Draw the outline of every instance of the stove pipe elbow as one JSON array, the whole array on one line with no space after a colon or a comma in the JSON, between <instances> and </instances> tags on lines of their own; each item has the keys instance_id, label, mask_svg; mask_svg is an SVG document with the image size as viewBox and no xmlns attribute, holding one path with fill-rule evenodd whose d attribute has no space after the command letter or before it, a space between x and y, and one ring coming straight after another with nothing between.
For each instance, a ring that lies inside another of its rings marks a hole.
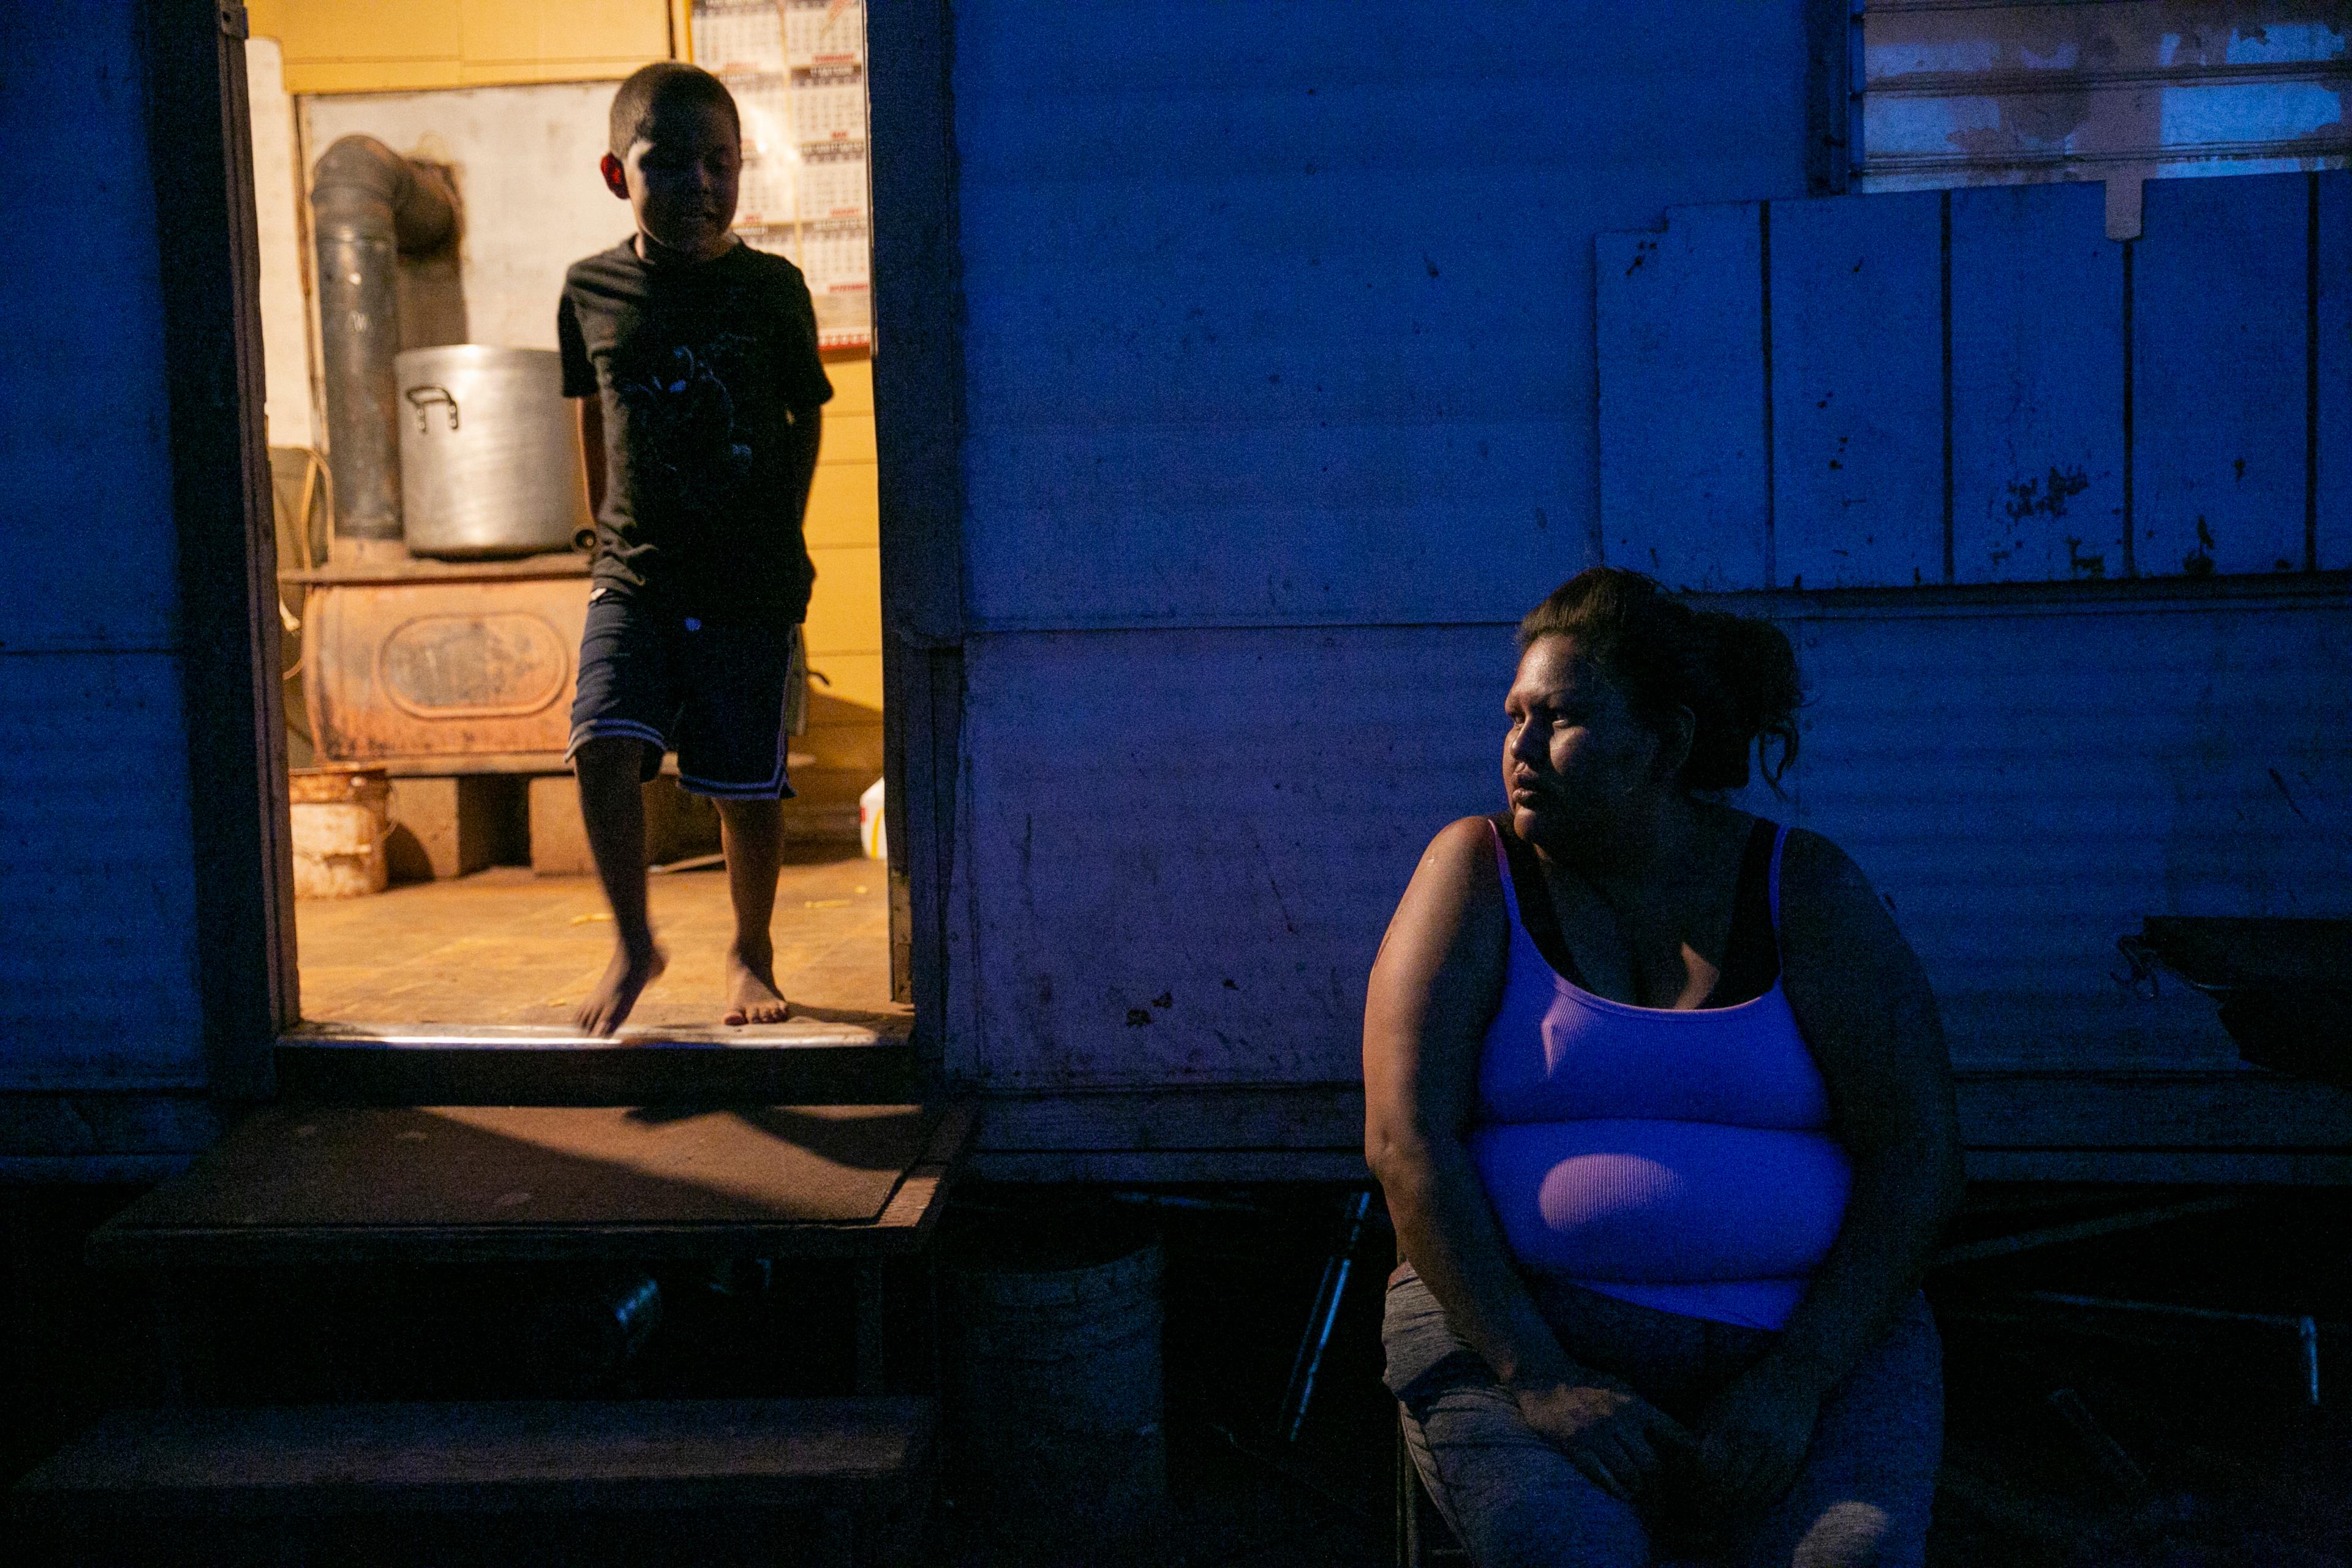
<instances>
[{"instance_id":1,"label":"stove pipe elbow","mask_svg":"<svg viewBox=\"0 0 2352 1568\"><path fill-rule=\"evenodd\" d=\"M450 242L457 226L455 195L441 171L409 160L372 137L351 134L331 144L315 167L311 194L330 463L334 487L334 532L340 540L397 541L402 538L395 357L401 347L396 263L398 255L429 253Z\"/></svg>"}]
</instances>

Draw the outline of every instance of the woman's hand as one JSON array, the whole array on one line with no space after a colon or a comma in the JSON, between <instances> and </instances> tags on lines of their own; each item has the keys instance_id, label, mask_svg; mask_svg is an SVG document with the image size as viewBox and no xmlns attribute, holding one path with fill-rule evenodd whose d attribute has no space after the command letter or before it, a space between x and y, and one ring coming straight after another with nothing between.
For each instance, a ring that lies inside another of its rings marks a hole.
<instances>
[{"instance_id":1,"label":"woman's hand","mask_svg":"<svg viewBox=\"0 0 2352 1568\"><path fill-rule=\"evenodd\" d=\"M1775 1503L1793 1486L1801 1471L1818 1420L1821 1397L1812 1383L1763 1362L1725 1386L1701 1416L1696 1449L1700 1495L1709 1506L1736 1515Z\"/></svg>"},{"instance_id":2,"label":"woman's hand","mask_svg":"<svg viewBox=\"0 0 2352 1568\"><path fill-rule=\"evenodd\" d=\"M1613 1497L1631 1502L1650 1491L1663 1465L1670 1459L1688 1464L1698 1449L1691 1435L1677 1422L1622 1384L1590 1378L1583 1382L1520 1389L1514 1394L1522 1415L1533 1429L1559 1447L1582 1474Z\"/></svg>"}]
</instances>

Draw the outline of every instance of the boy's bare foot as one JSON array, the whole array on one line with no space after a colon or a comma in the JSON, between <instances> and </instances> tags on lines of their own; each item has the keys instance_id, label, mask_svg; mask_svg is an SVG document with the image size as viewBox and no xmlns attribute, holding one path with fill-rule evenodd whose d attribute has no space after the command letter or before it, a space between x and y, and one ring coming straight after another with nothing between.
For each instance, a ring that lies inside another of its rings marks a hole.
<instances>
[{"instance_id":1,"label":"boy's bare foot","mask_svg":"<svg viewBox=\"0 0 2352 1568\"><path fill-rule=\"evenodd\" d=\"M633 952L625 945L616 945L614 955L598 986L575 1015L575 1025L590 1034L606 1037L615 1033L625 1021L644 990L667 970L667 955L658 946L649 945L640 952Z\"/></svg>"},{"instance_id":2,"label":"boy's bare foot","mask_svg":"<svg viewBox=\"0 0 2352 1568\"><path fill-rule=\"evenodd\" d=\"M773 980L772 950L748 955L740 942L730 946L726 960L728 1006L722 1022L729 1026L782 1023L789 1017L789 1006Z\"/></svg>"}]
</instances>

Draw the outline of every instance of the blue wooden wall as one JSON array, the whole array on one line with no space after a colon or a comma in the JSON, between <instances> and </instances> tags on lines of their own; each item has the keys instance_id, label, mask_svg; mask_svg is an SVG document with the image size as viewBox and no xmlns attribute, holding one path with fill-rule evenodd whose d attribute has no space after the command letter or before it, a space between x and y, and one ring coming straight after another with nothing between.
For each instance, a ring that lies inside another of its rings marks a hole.
<instances>
[{"instance_id":1,"label":"blue wooden wall","mask_svg":"<svg viewBox=\"0 0 2352 1568\"><path fill-rule=\"evenodd\" d=\"M949 1067L993 1086L1276 1083L1353 1079L1364 971L1426 838L1452 816L1493 808L1501 695L1512 661L1508 626L1534 600L1595 558L1593 237L1658 223L1673 204L1793 195L1805 188L1801 8L1735 2L1617 5L1051 4L958 3L953 80L965 321L965 728L950 966Z\"/></svg>"},{"instance_id":2,"label":"blue wooden wall","mask_svg":"<svg viewBox=\"0 0 2352 1568\"><path fill-rule=\"evenodd\" d=\"M2150 181L2142 238L2122 245L2105 238L2101 186L2053 184L1676 209L1660 230L1607 234L1597 240L1601 486L1606 556L1695 589L1816 588L2296 573L2351 564L2352 339L2344 300L2352 269L2352 172Z\"/></svg>"},{"instance_id":3,"label":"blue wooden wall","mask_svg":"<svg viewBox=\"0 0 2352 1568\"><path fill-rule=\"evenodd\" d=\"M1800 7L1714 0L1653 5L1241 3L1182 0L1114 5L979 0L957 5L954 90L965 308L968 624L972 629L1401 624L1508 618L1591 559L1593 532L1592 240L1597 232L1657 223L1670 205L1801 192L1804 67Z\"/></svg>"},{"instance_id":4,"label":"blue wooden wall","mask_svg":"<svg viewBox=\"0 0 2352 1568\"><path fill-rule=\"evenodd\" d=\"M180 650L158 249L140 71L140 5L115 0L99 5L7 7L0 22L0 142L10 149L11 175L1 194L10 237L0 259L0 514L5 514L9 584L0 595L0 1090L194 1088L205 1083L194 970L194 865Z\"/></svg>"},{"instance_id":5,"label":"blue wooden wall","mask_svg":"<svg viewBox=\"0 0 2352 1568\"><path fill-rule=\"evenodd\" d=\"M2338 584L2230 597L2230 575L2305 563L2305 331L2325 339L2314 416L2325 435L2352 419L2343 268L2307 289L2310 183L2210 180L2153 186L2130 293L2095 188L2049 187L1803 201L1800 6L1573 7L975 4L956 6L955 106L965 331L964 718L950 934L948 1067L992 1089L1343 1083L1355 1077L1364 973L1419 849L1447 819L1495 808L1510 623L1560 579L1602 558L1705 590L2063 581L2181 568L2200 513L2216 540L2208 596L1775 605L1815 690L1788 797L1750 790L1742 804L1826 831L1853 850L1895 906L1945 999L1961 1063L1985 1069L2222 1068L2235 1058L2205 1000L2120 986L2114 942L2148 913L2339 914L2352 877L2352 625ZM2323 247L2347 233L2342 178L2317 187ZM2313 504L2340 520L2344 464L2323 453ZM2346 565L2352 527L2322 522L2318 564Z\"/></svg>"}]
</instances>

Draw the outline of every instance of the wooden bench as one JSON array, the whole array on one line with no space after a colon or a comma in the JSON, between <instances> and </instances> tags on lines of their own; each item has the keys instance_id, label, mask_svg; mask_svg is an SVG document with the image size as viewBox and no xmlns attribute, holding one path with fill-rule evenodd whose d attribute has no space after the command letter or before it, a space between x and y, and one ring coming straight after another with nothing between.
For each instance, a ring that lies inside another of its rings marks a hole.
<instances>
[{"instance_id":1,"label":"wooden bench","mask_svg":"<svg viewBox=\"0 0 2352 1568\"><path fill-rule=\"evenodd\" d=\"M933 1402L917 1397L379 1405L125 1410L112 1414L16 1484L10 1501L31 1562L255 1561L699 1563L766 1560L864 1565L904 1563L919 1539L929 1491L935 1419Z\"/></svg>"}]
</instances>

